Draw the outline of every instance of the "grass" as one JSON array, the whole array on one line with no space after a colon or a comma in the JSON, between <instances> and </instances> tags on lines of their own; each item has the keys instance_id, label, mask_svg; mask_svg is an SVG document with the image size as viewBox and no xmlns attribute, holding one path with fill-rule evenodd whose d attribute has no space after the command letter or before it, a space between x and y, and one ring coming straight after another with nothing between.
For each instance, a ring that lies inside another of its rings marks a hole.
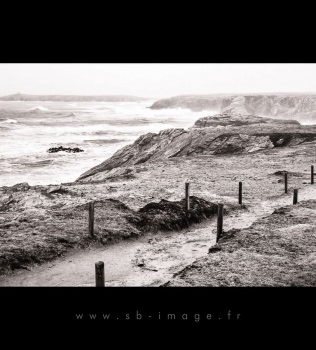
<instances>
[{"instance_id":1,"label":"grass","mask_svg":"<svg viewBox=\"0 0 316 350\"><path fill-rule=\"evenodd\" d=\"M221 237L217 245L210 249L210 253L206 257L199 259L174 276L173 280L169 281L165 286L316 286L316 200L308 200L293 206L288 206L280 208L270 215L257 221L247 229L238 230L234 229L227 232Z\"/></svg>"},{"instance_id":2,"label":"grass","mask_svg":"<svg viewBox=\"0 0 316 350\"><path fill-rule=\"evenodd\" d=\"M26 268L32 264L51 260L60 256L69 249L76 247L84 248L95 242L103 245L120 240L143 235L149 232L180 230L209 217L217 212L217 205L197 197L191 196L191 209L187 214L184 208L184 199L179 201L173 201L162 200L158 203L150 202L138 211L133 210L118 200L110 199L95 201L95 230L93 238L88 235L88 204L80 205L66 209L51 210L41 215L37 213L25 215L20 215L18 219L0 226L0 275L13 269Z\"/></svg>"}]
</instances>

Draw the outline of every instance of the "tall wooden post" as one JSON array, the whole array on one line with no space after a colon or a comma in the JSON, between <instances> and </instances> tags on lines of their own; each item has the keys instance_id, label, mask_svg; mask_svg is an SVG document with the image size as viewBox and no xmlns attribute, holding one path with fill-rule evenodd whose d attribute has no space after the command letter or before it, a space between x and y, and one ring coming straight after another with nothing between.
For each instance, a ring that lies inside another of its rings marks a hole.
<instances>
[{"instance_id":1,"label":"tall wooden post","mask_svg":"<svg viewBox=\"0 0 316 350\"><path fill-rule=\"evenodd\" d=\"M286 171L284 174L284 179L285 189L285 193L289 192L288 191L288 175Z\"/></svg>"},{"instance_id":2,"label":"tall wooden post","mask_svg":"<svg viewBox=\"0 0 316 350\"><path fill-rule=\"evenodd\" d=\"M239 182L239 204L242 204L242 182Z\"/></svg>"},{"instance_id":3,"label":"tall wooden post","mask_svg":"<svg viewBox=\"0 0 316 350\"><path fill-rule=\"evenodd\" d=\"M190 209L189 192L189 185L190 185L187 181L185 184L185 209L188 210Z\"/></svg>"},{"instance_id":4,"label":"tall wooden post","mask_svg":"<svg viewBox=\"0 0 316 350\"><path fill-rule=\"evenodd\" d=\"M314 167L312 164L311 169L311 184L314 184Z\"/></svg>"},{"instance_id":5,"label":"tall wooden post","mask_svg":"<svg viewBox=\"0 0 316 350\"><path fill-rule=\"evenodd\" d=\"M218 209L217 226L217 230L216 243L217 243L219 239L222 234L223 230L223 204L218 203Z\"/></svg>"},{"instance_id":6,"label":"tall wooden post","mask_svg":"<svg viewBox=\"0 0 316 350\"><path fill-rule=\"evenodd\" d=\"M298 189L294 189L293 198L293 204L297 204L298 198Z\"/></svg>"},{"instance_id":7,"label":"tall wooden post","mask_svg":"<svg viewBox=\"0 0 316 350\"><path fill-rule=\"evenodd\" d=\"M95 273L96 287L105 287L104 267L104 262L100 261L95 263Z\"/></svg>"},{"instance_id":8,"label":"tall wooden post","mask_svg":"<svg viewBox=\"0 0 316 350\"><path fill-rule=\"evenodd\" d=\"M94 235L94 202L90 202L89 205L89 235L92 236Z\"/></svg>"}]
</instances>

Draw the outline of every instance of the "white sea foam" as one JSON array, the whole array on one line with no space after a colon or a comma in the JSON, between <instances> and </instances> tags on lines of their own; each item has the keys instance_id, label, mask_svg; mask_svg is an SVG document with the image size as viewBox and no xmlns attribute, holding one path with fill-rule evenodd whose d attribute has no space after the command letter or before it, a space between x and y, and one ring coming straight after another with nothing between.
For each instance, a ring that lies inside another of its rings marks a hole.
<instances>
[{"instance_id":1,"label":"white sea foam","mask_svg":"<svg viewBox=\"0 0 316 350\"><path fill-rule=\"evenodd\" d=\"M31 111L48 111L50 110L46 107L42 106L34 106L36 107L32 107L32 108L28 110Z\"/></svg>"},{"instance_id":2,"label":"white sea foam","mask_svg":"<svg viewBox=\"0 0 316 350\"><path fill-rule=\"evenodd\" d=\"M17 120L13 119L7 119L5 120L0 122L1 123L11 124L15 124L18 123Z\"/></svg>"}]
</instances>

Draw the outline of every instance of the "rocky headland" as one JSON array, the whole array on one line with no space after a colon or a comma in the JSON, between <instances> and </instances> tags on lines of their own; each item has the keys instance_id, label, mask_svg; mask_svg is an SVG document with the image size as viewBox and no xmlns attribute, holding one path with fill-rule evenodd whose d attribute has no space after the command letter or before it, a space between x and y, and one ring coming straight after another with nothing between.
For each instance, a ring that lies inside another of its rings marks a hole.
<instances>
[{"instance_id":1,"label":"rocky headland","mask_svg":"<svg viewBox=\"0 0 316 350\"><path fill-rule=\"evenodd\" d=\"M281 120L269 118L264 118L252 115L245 115L233 113L225 113L198 119L190 130L178 129L167 129L157 133L150 133L140 136L132 145L128 145L115 153L112 157L81 175L77 182L98 181L119 176L131 177L134 171L131 167L142 164L143 165L153 162L166 159L202 155L206 156L232 154L252 153L279 147L292 146L316 140L316 127L302 126L299 122L290 120Z\"/></svg>"}]
</instances>

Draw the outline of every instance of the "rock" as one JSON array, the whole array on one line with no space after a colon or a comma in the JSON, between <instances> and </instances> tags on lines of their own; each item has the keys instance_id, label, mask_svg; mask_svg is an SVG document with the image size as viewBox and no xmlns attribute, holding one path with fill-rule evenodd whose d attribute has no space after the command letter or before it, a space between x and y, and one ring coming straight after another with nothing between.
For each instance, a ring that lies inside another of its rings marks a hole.
<instances>
[{"instance_id":1,"label":"rock","mask_svg":"<svg viewBox=\"0 0 316 350\"><path fill-rule=\"evenodd\" d=\"M56 153L62 151L68 152L69 153L73 153L84 152L84 150L78 148L78 147L73 148L67 147L69 148L66 148L62 146L58 147L53 147L48 149L47 152L50 153Z\"/></svg>"},{"instance_id":2,"label":"rock","mask_svg":"<svg viewBox=\"0 0 316 350\"><path fill-rule=\"evenodd\" d=\"M58 237L57 240L58 242L63 243L69 243L72 241L64 237Z\"/></svg>"},{"instance_id":3,"label":"rock","mask_svg":"<svg viewBox=\"0 0 316 350\"><path fill-rule=\"evenodd\" d=\"M248 141L250 137L250 135L244 134L239 134L240 139L243 141Z\"/></svg>"},{"instance_id":4,"label":"rock","mask_svg":"<svg viewBox=\"0 0 316 350\"><path fill-rule=\"evenodd\" d=\"M1 224L0 227L1 228L8 228L14 226L18 226L20 223L17 221L13 220L13 221Z\"/></svg>"},{"instance_id":5,"label":"rock","mask_svg":"<svg viewBox=\"0 0 316 350\"><path fill-rule=\"evenodd\" d=\"M24 182L25 183L20 183L15 185L11 187L12 191L26 191L30 189L31 187L28 183Z\"/></svg>"},{"instance_id":6,"label":"rock","mask_svg":"<svg viewBox=\"0 0 316 350\"><path fill-rule=\"evenodd\" d=\"M62 190L62 186L52 186L54 187L50 187L46 192L48 194L54 193L59 191Z\"/></svg>"},{"instance_id":7,"label":"rock","mask_svg":"<svg viewBox=\"0 0 316 350\"><path fill-rule=\"evenodd\" d=\"M277 141L276 142L277 145L280 145L284 143L284 139L282 138Z\"/></svg>"},{"instance_id":8,"label":"rock","mask_svg":"<svg viewBox=\"0 0 316 350\"><path fill-rule=\"evenodd\" d=\"M146 167L142 167L140 168L136 168L136 173L144 172L148 171L148 168Z\"/></svg>"},{"instance_id":9,"label":"rock","mask_svg":"<svg viewBox=\"0 0 316 350\"><path fill-rule=\"evenodd\" d=\"M220 246L216 244L216 245L209 248L208 253L208 254L212 253L216 253L220 251L221 251L221 247Z\"/></svg>"},{"instance_id":10,"label":"rock","mask_svg":"<svg viewBox=\"0 0 316 350\"><path fill-rule=\"evenodd\" d=\"M230 112L226 112L224 113L218 114L211 116L201 118L196 121L193 127L196 128L212 127L223 126L237 126L252 125L256 124L260 127L264 127L264 124L295 124L300 125L300 123L296 121L290 120L281 120L270 118L262 117L255 115L250 115L246 112L242 113ZM240 136L245 138L245 135Z\"/></svg>"},{"instance_id":11,"label":"rock","mask_svg":"<svg viewBox=\"0 0 316 350\"><path fill-rule=\"evenodd\" d=\"M274 175L284 175L285 173L289 173L285 170L281 170L283 171L277 171L272 174Z\"/></svg>"},{"instance_id":12,"label":"rock","mask_svg":"<svg viewBox=\"0 0 316 350\"><path fill-rule=\"evenodd\" d=\"M254 153L254 152L262 150L264 148L258 147L253 147L254 148L250 148L248 151L248 153Z\"/></svg>"}]
</instances>

